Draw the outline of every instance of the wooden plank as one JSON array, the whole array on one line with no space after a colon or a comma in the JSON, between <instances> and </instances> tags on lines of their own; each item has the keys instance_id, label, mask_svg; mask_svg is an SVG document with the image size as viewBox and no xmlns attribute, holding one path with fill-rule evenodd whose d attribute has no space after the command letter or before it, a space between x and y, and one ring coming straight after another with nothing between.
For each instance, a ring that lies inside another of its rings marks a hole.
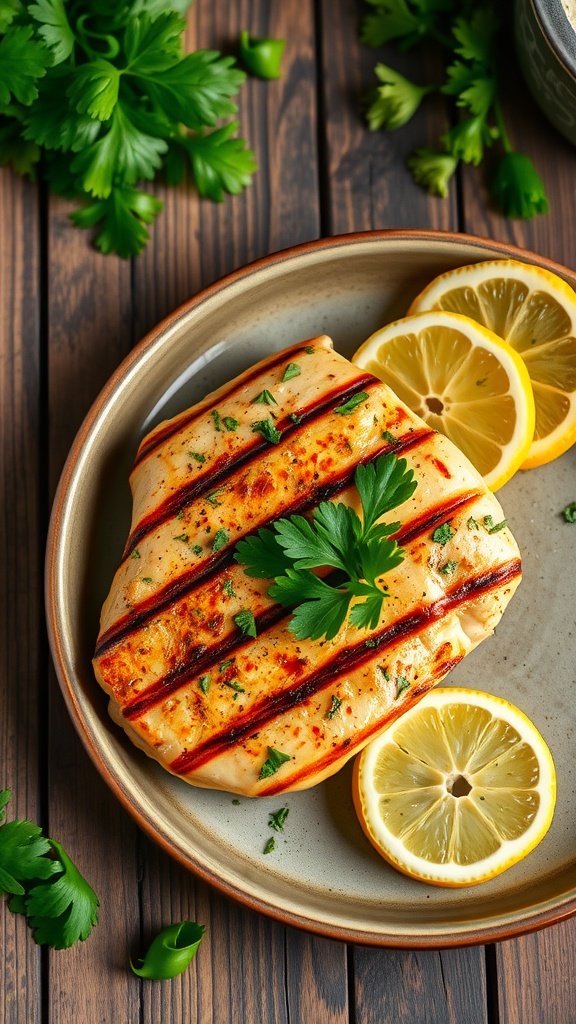
<instances>
[{"instance_id":1,"label":"wooden plank","mask_svg":"<svg viewBox=\"0 0 576 1024\"><path fill-rule=\"evenodd\" d=\"M347 950L345 944L320 938L287 928L286 941L287 1001L290 1024L308 1024L312 1021L316 1024L349 1024L349 1010L347 984Z\"/></svg>"},{"instance_id":2,"label":"wooden plank","mask_svg":"<svg viewBox=\"0 0 576 1024\"><path fill-rule=\"evenodd\" d=\"M3 769L0 779L0 789L11 788L13 795L7 810L7 818L41 818L38 727L40 707L44 706L39 687L38 670L44 653L41 628L42 552L39 540L42 513L38 437L40 410L40 383L39 205L37 189L4 169L0 173L0 399L2 422L0 433L0 563L2 567L2 586L0 590L0 746ZM0 931L4 937L0 959L0 1018L11 1024L33 1024L40 1020L40 956L22 916L11 914L2 898L0 913Z\"/></svg>"},{"instance_id":3,"label":"wooden plank","mask_svg":"<svg viewBox=\"0 0 576 1024\"><path fill-rule=\"evenodd\" d=\"M61 841L101 898L101 923L87 940L64 953L49 953L48 1013L52 1024L63 1024L138 1019L139 991L126 970L128 952L139 927L138 883L135 850L135 828L90 764L71 723L56 683L51 679L48 764L50 833ZM113 257L103 257L90 248L88 235L72 227L67 217L68 205L59 200L51 200L48 248L49 293L48 298L49 353L48 358L50 424L49 435L50 490L52 494L72 439L95 396L130 345L131 335L130 265Z\"/></svg>"},{"instance_id":4,"label":"wooden plank","mask_svg":"<svg viewBox=\"0 0 576 1024\"><path fill-rule=\"evenodd\" d=\"M397 1024L462 1024L487 1024L486 982L482 950L475 948L467 948L434 952L419 952L381 951L356 947L354 954L356 1013L355 1024L380 1024L384 1021L393 1021Z\"/></svg>"},{"instance_id":5,"label":"wooden plank","mask_svg":"<svg viewBox=\"0 0 576 1024\"><path fill-rule=\"evenodd\" d=\"M537 933L499 944L496 948L499 977L499 1004L500 1020L506 1024L556 1024L561 1021L568 1024L576 1019L575 1008L576 946L576 918Z\"/></svg>"},{"instance_id":6,"label":"wooden plank","mask_svg":"<svg viewBox=\"0 0 576 1024\"><path fill-rule=\"evenodd\" d=\"M371 49L358 43L359 7L357 0L322 0L322 63L323 123L325 131L325 165L323 172L327 196L324 233L334 234L373 229L419 227L446 229L456 227L456 187L452 188L450 200L444 201L434 200L414 184L406 165L406 158L418 147L436 144L439 136L448 127L444 103L440 97L429 97L410 123L396 131L368 131L363 114L364 99L378 85L373 68L381 60L422 84L437 81L439 76L438 54L418 50L418 60L412 55L401 55L393 48Z\"/></svg>"}]
</instances>

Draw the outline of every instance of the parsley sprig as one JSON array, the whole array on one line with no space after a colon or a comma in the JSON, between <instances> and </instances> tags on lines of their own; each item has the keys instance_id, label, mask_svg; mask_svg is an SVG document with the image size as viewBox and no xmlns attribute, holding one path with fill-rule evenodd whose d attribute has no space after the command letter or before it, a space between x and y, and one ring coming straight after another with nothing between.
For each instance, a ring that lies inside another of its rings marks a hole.
<instances>
[{"instance_id":1,"label":"parsley sprig","mask_svg":"<svg viewBox=\"0 0 576 1024\"><path fill-rule=\"evenodd\" d=\"M46 0L26 5L12 0L0 10L0 164L11 163L18 172L34 176L42 157L42 168L53 191L85 202L71 217L78 226L96 229L96 244L100 250L129 258L142 250L149 238L147 227L162 209L162 202L137 186L163 172L169 184L177 184L189 170L201 196L220 202L226 193L237 194L248 185L256 168L254 155L237 133L235 98L246 76L231 58L207 49L185 54L182 45L187 2L158 3L139 0L76 0L75 4Z\"/></svg>"},{"instance_id":2,"label":"parsley sprig","mask_svg":"<svg viewBox=\"0 0 576 1024\"><path fill-rule=\"evenodd\" d=\"M544 185L529 157L514 150L505 123L500 99L502 88L498 71L510 41L506 37L494 0L473 3L460 0L368 0L372 11L362 19L361 40L372 48L393 41L402 52L422 42L441 45L446 55L446 73L444 82L433 84L417 84L384 63L376 64L375 73L379 83L369 99L366 115L371 130L400 128L410 120L430 92L440 92L452 98L455 105L455 124L440 137L439 148L422 147L409 156L408 164L415 181L432 194L444 197L448 195L450 181L461 162L478 166L483 161L486 149L496 144L502 151L491 182L492 198L507 217L528 218L547 211L548 201Z\"/></svg>"},{"instance_id":3,"label":"parsley sprig","mask_svg":"<svg viewBox=\"0 0 576 1024\"><path fill-rule=\"evenodd\" d=\"M412 469L408 471L406 460L387 454L364 466L358 466L354 477L362 509L362 520L355 510L341 502L321 502L315 510L311 521L297 514L280 520L237 543L234 556L249 576L275 580L268 593L275 601L294 612L288 629L299 639L332 639L339 631L348 615L350 623L360 629L376 628L380 619L383 602L390 595L379 583L380 577L400 564L405 553L391 537L399 528L400 523L382 523L380 518L410 498L417 486ZM321 579L310 570L333 568L340 578L334 583ZM355 602L349 612L353 597L362 599Z\"/></svg>"},{"instance_id":4,"label":"parsley sprig","mask_svg":"<svg viewBox=\"0 0 576 1024\"><path fill-rule=\"evenodd\" d=\"M11 795L10 790L2 790L0 796L0 892L11 895L8 906L11 911L25 915L37 943L60 949L69 947L79 940L85 940L98 920L99 899L59 843L44 836L41 827L29 820L4 821L6 807Z\"/></svg>"}]
</instances>

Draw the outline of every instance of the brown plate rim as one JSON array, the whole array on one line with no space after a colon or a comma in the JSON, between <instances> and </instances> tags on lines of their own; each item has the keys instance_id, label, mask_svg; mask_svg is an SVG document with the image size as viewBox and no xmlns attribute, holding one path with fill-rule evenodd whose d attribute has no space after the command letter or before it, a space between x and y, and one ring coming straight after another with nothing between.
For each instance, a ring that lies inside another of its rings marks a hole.
<instances>
[{"instance_id":1,"label":"brown plate rim","mask_svg":"<svg viewBox=\"0 0 576 1024\"><path fill-rule=\"evenodd\" d=\"M403 949L429 949L452 948L503 940L530 933L557 923L576 914L576 894L560 905L527 914L510 925L502 924L470 929L450 935L399 936L370 931L362 932L314 919L274 907L228 882L175 847L134 803L119 780L106 764L85 724L72 681L68 676L58 622L58 605L55 586L58 543L69 486L80 454L102 409L121 381L160 337L180 319L198 309L209 299L233 285L275 264L289 261L303 256L359 243L387 241L412 241L467 245L490 253L490 258L509 258L534 263L570 281L576 288L576 274L553 260L516 245L470 234L447 231L411 229L384 229L324 237L277 251L247 264L220 278L196 294L163 319L136 345L115 370L91 406L78 431L62 471L53 503L47 541L45 571L45 599L48 636L52 657L61 691L76 730L89 756L109 788L146 834L186 869L192 871L204 881L249 909L259 912L287 926L294 926L324 937L368 946Z\"/></svg>"}]
</instances>

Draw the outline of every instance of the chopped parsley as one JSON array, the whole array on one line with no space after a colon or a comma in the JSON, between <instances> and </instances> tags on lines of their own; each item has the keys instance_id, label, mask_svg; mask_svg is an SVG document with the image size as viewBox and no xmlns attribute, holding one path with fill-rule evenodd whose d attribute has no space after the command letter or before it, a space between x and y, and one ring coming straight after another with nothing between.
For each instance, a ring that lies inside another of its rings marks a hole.
<instances>
[{"instance_id":1,"label":"chopped parsley","mask_svg":"<svg viewBox=\"0 0 576 1024\"><path fill-rule=\"evenodd\" d=\"M238 695L247 691L239 684L237 680L231 680L229 681L224 681L223 685L233 690L234 692L234 700L237 700Z\"/></svg>"},{"instance_id":2,"label":"chopped parsley","mask_svg":"<svg viewBox=\"0 0 576 1024\"><path fill-rule=\"evenodd\" d=\"M339 712L341 708L342 704L342 700L336 695L332 695L331 700L331 705L325 717L330 720L334 718Z\"/></svg>"},{"instance_id":3,"label":"chopped parsley","mask_svg":"<svg viewBox=\"0 0 576 1024\"><path fill-rule=\"evenodd\" d=\"M257 636L257 631L255 618L253 612L246 609L239 612L233 617L233 621L246 636L255 637Z\"/></svg>"},{"instance_id":4,"label":"chopped parsley","mask_svg":"<svg viewBox=\"0 0 576 1024\"><path fill-rule=\"evenodd\" d=\"M278 444L282 436L282 432L277 429L270 416L265 419L256 421L252 424L252 432L259 433L271 444Z\"/></svg>"},{"instance_id":5,"label":"chopped parsley","mask_svg":"<svg viewBox=\"0 0 576 1024\"><path fill-rule=\"evenodd\" d=\"M238 420L233 417L225 416L223 419L223 423L228 431L235 432L238 428L240 424Z\"/></svg>"},{"instance_id":6,"label":"chopped parsley","mask_svg":"<svg viewBox=\"0 0 576 1024\"><path fill-rule=\"evenodd\" d=\"M225 546L229 539L229 535L226 530L221 528L215 534L212 546L212 551L217 552Z\"/></svg>"},{"instance_id":7,"label":"chopped parsley","mask_svg":"<svg viewBox=\"0 0 576 1024\"><path fill-rule=\"evenodd\" d=\"M492 515L488 515L483 518L484 527L490 535L500 531L508 525L507 520L505 519L495 524Z\"/></svg>"},{"instance_id":8,"label":"chopped parsley","mask_svg":"<svg viewBox=\"0 0 576 1024\"><path fill-rule=\"evenodd\" d=\"M185 533L180 534L182 535L178 535L173 538L174 540L182 542L186 544L188 544L189 540L189 535Z\"/></svg>"},{"instance_id":9,"label":"chopped parsley","mask_svg":"<svg viewBox=\"0 0 576 1024\"><path fill-rule=\"evenodd\" d=\"M191 549L193 554L199 556L203 553L203 549L200 545L196 544Z\"/></svg>"},{"instance_id":10,"label":"chopped parsley","mask_svg":"<svg viewBox=\"0 0 576 1024\"><path fill-rule=\"evenodd\" d=\"M382 439L387 440L391 444L398 444L399 439L394 436L390 431L386 430L382 432Z\"/></svg>"},{"instance_id":11,"label":"chopped parsley","mask_svg":"<svg viewBox=\"0 0 576 1024\"><path fill-rule=\"evenodd\" d=\"M447 522L436 528L432 534L432 540L437 543L444 545L455 536L455 532L448 522Z\"/></svg>"},{"instance_id":12,"label":"chopped parsley","mask_svg":"<svg viewBox=\"0 0 576 1024\"><path fill-rule=\"evenodd\" d=\"M206 501L212 505L212 506L216 507L222 504L221 502L217 500L217 495L221 494L225 489L224 487L220 487L206 496Z\"/></svg>"},{"instance_id":13,"label":"chopped parsley","mask_svg":"<svg viewBox=\"0 0 576 1024\"><path fill-rule=\"evenodd\" d=\"M226 596L232 598L236 596L234 589L232 580L226 580L223 584L222 590Z\"/></svg>"},{"instance_id":14,"label":"chopped parsley","mask_svg":"<svg viewBox=\"0 0 576 1024\"><path fill-rule=\"evenodd\" d=\"M576 502L570 502L562 511L562 515L565 522L570 523L576 523Z\"/></svg>"},{"instance_id":15,"label":"chopped parsley","mask_svg":"<svg viewBox=\"0 0 576 1024\"><path fill-rule=\"evenodd\" d=\"M150 577L143 577L141 581L147 584L151 584L153 583L153 579Z\"/></svg>"},{"instance_id":16,"label":"chopped parsley","mask_svg":"<svg viewBox=\"0 0 576 1024\"><path fill-rule=\"evenodd\" d=\"M447 561L439 570L441 574L448 576L453 575L457 568L458 564L456 561Z\"/></svg>"},{"instance_id":17,"label":"chopped parsley","mask_svg":"<svg viewBox=\"0 0 576 1024\"><path fill-rule=\"evenodd\" d=\"M368 399L369 395L365 392L359 392L342 405L335 408L334 411L339 414L344 415L349 415L361 404Z\"/></svg>"},{"instance_id":18,"label":"chopped parsley","mask_svg":"<svg viewBox=\"0 0 576 1024\"><path fill-rule=\"evenodd\" d=\"M282 381L285 382L290 380L300 375L301 374L301 370L297 363L289 362L285 369L282 377Z\"/></svg>"},{"instance_id":19,"label":"chopped parsley","mask_svg":"<svg viewBox=\"0 0 576 1024\"><path fill-rule=\"evenodd\" d=\"M235 806L240 806L241 802L240 799L236 798L235 798L230 802Z\"/></svg>"},{"instance_id":20,"label":"chopped parsley","mask_svg":"<svg viewBox=\"0 0 576 1024\"><path fill-rule=\"evenodd\" d=\"M131 559L135 559L137 560L141 558L141 555L138 548L135 548L131 555Z\"/></svg>"},{"instance_id":21,"label":"chopped parsley","mask_svg":"<svg viewBox=\"0 0 576 1024\"><path fill-rule=\"evenodd\" d=\"M470 516L467 521L467 526L469 530L478 529L479 527L478 523L474 517Z\"/></svg>"},{"instance_id":22,"label":"chopped parsley","mask_svg":"<svg viewBox=\"0 0 576 1024\"><path fill-rule=\"evenodd\" d=\"M206 461L206 457L202 454L197 452L188 451L188 457L203 465Z\"/></svg>"},{"instance_id":23,"label":"chopped parsley","mask_svg":"<svg viewBox=\"0 0 576 1024\"><path fill-rule=\"evenodd\" d=\"M375 648L378 644L377 640L372 638L365 641L365 647L371 648Z\"/></svg>"},{"instance_id":24,"label":"chopped parsley","mask_svg":"<svg viewBox=\"0 0 576 1024\"><path fill-rule=\"evenodd\" d=\"M264 389L252 400L252 404L278 405L276 400L272 394L268 389Z\"/></svg>"},{"instance_id":25,"label":"chopped parsley","mask_svg":"<svg viewBox=\"0 0 576 1024\"><path fill-rule=\"evenodd\" d=\"M268 747L268 757L261 767L259 775L260 780L268 778L275 774L283 764L291 760L291 756L284 753L272 747Z\"/></svg>"},{"instance_id":26,"label":"chopped parsley","mask_svg":"<svg viewBox=\"0 0 576 1024\"><path fill-rule=\"evenodd\" d=\"M262 852L266 855L272 853L276 848L276 841L272 835L267 841Z\"/></svg>"},{"instance_id":27,"label":"chopped parsley","mask_svg":"<svg viewBox=\"0 0 576 1024\"><path fill-rule=\"evenodd\" d=\"M234 663L234 659L230 659L223 661L219 666L219 672L223 672L228 668Z\"/></svg>"},{"instance_id":28,"label":"chopped parsley","mask_svg":"<svg viewBox=\"0 0 576 1024\"><path fill-rule=\"evenodd\" d=\"M404 676L402 675L397 678L396 699L398 699L404 691L405 692L410 686L410 681Z\"/></svg>"},{"instance_id":29,"label":"chopped parsley","mask_svg":"<svg viewBox=\"0 0 576 1024\"><path fill-rule=\"evenodd\" d=\"M308 354L314 354L315 350L314 347L308 346L306 347L304 347L303 351Z\"/></svg>"},{"instance_id":30,"label":"chopped parsley","mask_svg":"<svg viewBox=\"0 0 576 1024\"><path fill-rule=\"evenodd\" d=\"M382 666L378 666L379 669L382 674L383 678L387 681L389 681L390 677L389 673L386 667Z\"/></svg>"},{"instance_id":31,"label":"chopped parsley","mask_svg":"<svg viewBox=\"0 0 576 1024\"><path fill-rule=\"evenodd\" d=\"M285 806L276 811L269 814L268 826L277 832L283 832L285 824L289 814L289 808Z\"/></svg>"},{"instance_id":32,"label":"chopped parsley","mask_svg":"<svg viewBox=\"0 0 576 1024\"><path fill-rule=\"evenodd\" d=\"M217 410L211 410L211 417L212 417L215 430L219 432L222 430L221 419L220 415Z\"/></svg>"},{"instance_id":33,"label":"chopped parsley","mask_svg":"<svg viewBox=\"0 0 576 1024\"><path fill-rule=\"evenodd\" d=\"M289 415L289 419L296 425L300 424L303 420L303 416L295 413L293 413Z\"/></svg>"},{"instance_id":34,"label":"chopped parsley","mask_svg":"<svg viewBox=\"0 0 576 1024\"><path fill-rule=\"evenodd\" d=\"M181 520L184 518L184 511L185 510L181 509L177 512L176 519L180 521Z\"/></svg>"},{"instance_id":35,"label":"chopped parsley","mask_svg":"<svg viewBox=\"0 0 576 1024\"><path fill-rule=\"evenodd\" d=\"M210 675L202 675L199 680L199 687L203 694L207 694L209 689L210 683Z\"/></svg>"}]
</instances>

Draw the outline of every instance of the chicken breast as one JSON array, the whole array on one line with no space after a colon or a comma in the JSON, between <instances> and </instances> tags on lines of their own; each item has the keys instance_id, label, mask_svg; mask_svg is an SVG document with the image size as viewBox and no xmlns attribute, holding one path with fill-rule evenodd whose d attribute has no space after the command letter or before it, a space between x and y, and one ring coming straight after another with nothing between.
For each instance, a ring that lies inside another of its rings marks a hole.
<instances>
[{"instance_id":1,"label":"chicken breast","mask_svg":"<svg viewBox=\"0 0 576 1024\"><path fill-rule=\"evenodd\" d=\"M503 510L465 457L445 438L412 414L388 387L335 352L330 338L323 336L270 356L190 409L154 429L140 444L131 478L134 516L124 555L103 608L94 664L97 679L109 696L111 714L137 745L171 772L192 784L251 796L268 795L313 786L336 771L384 727L414 703L495 628L522 575L518 548L507 526L488 532L485 521L501 526ZM419 483L413 495L388 518L402 523L396 538L405 550L405 560L383 578L389 590L377 628L367 631L346 623L332 640L298 640L288 628L292 614L268 597L270 581L251 578L233 558L236 542L284 515L310 513L321 500L337 499L357 507L355 468L390 450L406 459ZM233 617L246 608L255 615L257 637L244 636ZM347 416L334 411L360 392L365 396ZM264 437L258 424L266 419L277 433ZM271 392L275 405L267 405L264 391Z\"/></svg>"}]
</instances>

